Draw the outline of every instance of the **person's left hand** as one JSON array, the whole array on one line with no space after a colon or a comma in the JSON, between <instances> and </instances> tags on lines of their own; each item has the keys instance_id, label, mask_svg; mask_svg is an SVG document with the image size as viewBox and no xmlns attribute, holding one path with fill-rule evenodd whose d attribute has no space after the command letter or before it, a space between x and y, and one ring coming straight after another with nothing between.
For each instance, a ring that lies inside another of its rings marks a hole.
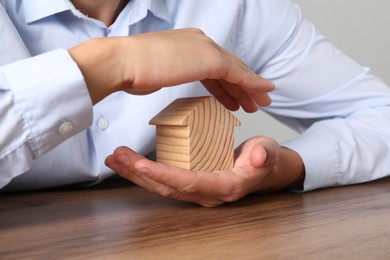
<instances>
[{"instance_id":1,"label":"person's left hand","mask_svg":"<svg viewBox=\"0 0 390 260\"><path fill-rule=\"evenodd\" d=\"M150 191L161 195L167 197L196 203L206 207L213 207L238 200L248 194L255 192L267 192L281 189L299 180L302 176L302 171L293 176L283 172L284 166L289 167L289 165L281 165L288 158L292 159L292 161L297 162L296 158L289 157L290 155L296 156L295 152L285 148L280 147L277 142L270 138L264 137L254 137L245 142L235 150L235 156L236 158L234 166L231 170L215 171L210 172L186 170L176 167L166 165L149 160L127 147L120 147L115 150L113 154L107 157L105 163L109 167L123 177ZM281 160L283 156L285 159Z\"/></svg>"}]
</instances>

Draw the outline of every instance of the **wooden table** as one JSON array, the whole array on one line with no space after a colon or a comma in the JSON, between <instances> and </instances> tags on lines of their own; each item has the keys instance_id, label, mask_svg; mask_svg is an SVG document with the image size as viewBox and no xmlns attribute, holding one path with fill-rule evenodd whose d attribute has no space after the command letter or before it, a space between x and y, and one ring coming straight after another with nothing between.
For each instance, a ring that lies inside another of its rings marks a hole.
<instances>
[{"instance_id":1,"label":"wooden table","mask_svg":"<svg viewBox=\"0 0 390 260\"><path fill-rule=\"evenodd\" d=\"M390 178L368 184L322 190L301 194L286 192L264 195L251 195L238 202L215 208L203 208L190 203L181 202L160 197L149 193L119 178L115 178L92 188L71 188L12 194L0 194L0 259L199 259L390 259Z\"/></svg>"}]
</instances>

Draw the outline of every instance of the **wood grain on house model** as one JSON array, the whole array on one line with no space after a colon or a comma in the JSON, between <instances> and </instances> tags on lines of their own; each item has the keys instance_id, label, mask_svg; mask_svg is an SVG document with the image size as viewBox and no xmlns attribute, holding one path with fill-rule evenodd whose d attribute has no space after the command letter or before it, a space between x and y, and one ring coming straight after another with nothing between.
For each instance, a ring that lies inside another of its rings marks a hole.
<instances>
[{"instance_id":1,"label":"wood grain on house model","mask_svg":"<svg viewBox=\"0 0 390 260\"><path fill-rule=\"evenodd\" d=\"M158 162L179 167L186 169L197 170L205 170L210 171L228 169L232 168L234 163L234 127L240 125L240 121L212 96L207 96L203 97L181 98L174 101L153 118L149 123L156 126L156 158Z\"/></svg>"}]
</instances>

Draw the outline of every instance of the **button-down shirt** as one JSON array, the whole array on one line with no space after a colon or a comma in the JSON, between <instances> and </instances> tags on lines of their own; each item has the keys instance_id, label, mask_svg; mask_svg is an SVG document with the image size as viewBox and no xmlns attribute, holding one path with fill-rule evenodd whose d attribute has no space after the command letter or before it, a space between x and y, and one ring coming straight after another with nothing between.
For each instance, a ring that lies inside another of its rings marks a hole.
<instances>
[{"instance_id":1,"label":"button-down shirt","mask_svg":"<svg viewBox=\"0 0 390 260\"><path fill-rule=\"evenodd\" d=\"M390 90L382 81L371 74L368 68L362 67L335 48L304 19L298 7L287 0L252 0L248 1L202 0L131 0L110 27L78 11L69 0L0 0L0 119L0 188L8 184L7 189L27 189L49 187L74 183L95 183L113 174L102 162L117 146L126 145L144 155L153 150L155 129L147 123L155 114L176 98L208 94L199 82L168 88L146 96L136 96L119 92L111 95L93 107L82 74L66 50L90 38L99 37L125 36L146 32L188 27L200 28L217 43L240 57L252 70L275 83L277 87L271 95L273 102L265 111L301 133L299 137L283 144L299 153L305 164L306 174L304 190L362 182L390 175L390 160L388 156L390 145ZM261 122L253 122L253 128L261 129Z\"/></svg>"}]
</instances>

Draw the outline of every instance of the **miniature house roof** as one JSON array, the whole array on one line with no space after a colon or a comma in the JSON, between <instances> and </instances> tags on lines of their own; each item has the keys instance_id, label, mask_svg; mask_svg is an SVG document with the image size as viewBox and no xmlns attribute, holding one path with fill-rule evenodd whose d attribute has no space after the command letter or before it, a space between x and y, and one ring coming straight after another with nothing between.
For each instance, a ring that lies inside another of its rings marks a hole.
<instances>
[{"instance_id":1,"label":"miniature house roof","mask_svg":"<svg viewBox=\"0 0 390 260\"><path fill-rule=\"evenodd\" d=\"M202 118L202 120L211 120L211 118L218 119L227 120L234 126L240 126L240 121L232 114L220 103L212 96L203 96L205 97L181 98L177 99L165 108L153 118L148 122L152 125L163 125L180 126L189 125L194 122L198 118Z\"/></svg>"}]
</instances>

